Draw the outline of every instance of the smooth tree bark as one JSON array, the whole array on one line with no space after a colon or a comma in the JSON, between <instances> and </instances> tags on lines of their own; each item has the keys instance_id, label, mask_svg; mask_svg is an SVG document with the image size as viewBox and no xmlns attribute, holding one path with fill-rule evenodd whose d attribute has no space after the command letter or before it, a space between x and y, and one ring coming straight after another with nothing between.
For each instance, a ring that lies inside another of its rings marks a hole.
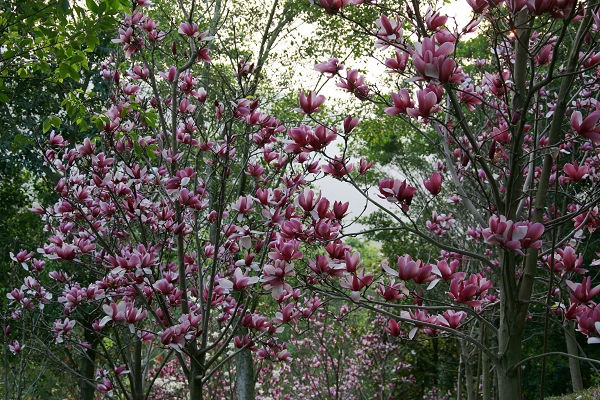
<instances>
[{"instance_id":1,"label":"smooth tree bark","mask_svg":"<svg viewBox=\"0 0 600 400\"><path fill-rule=\"evenodd\" d=\"M236 395L238 400L255 400L255 380L254 365L251 352L247 349L237 353L235 357L236 375Z\"/></svg>"},{"instance_id":2,"label":"smooth tree bark","mask_svg":"<svg viewBox=\"0 0 600 400\"><path fill-rule=\"evenodd\" d=\"M569 367L572 386L573 392L577 392L584 389L583 381L581 371L580 362L577 358L569 357ZM565 340L568 354L575 356L579 356L579 350L576 338L575 337L575 331L571 322L568 322L564 329Z\"/></svg>"}]
</instances>

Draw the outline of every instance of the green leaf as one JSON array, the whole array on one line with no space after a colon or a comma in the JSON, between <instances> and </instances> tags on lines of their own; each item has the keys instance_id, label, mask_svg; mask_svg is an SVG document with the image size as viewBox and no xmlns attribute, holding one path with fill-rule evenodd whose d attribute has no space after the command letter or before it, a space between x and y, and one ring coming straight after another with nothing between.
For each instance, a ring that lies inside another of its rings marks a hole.
<instances>
[{"instance_id":1,"label":"green leaf","mask_svg":"<svg viewBox=\"0 0 600 400\"><path fill-rule=\"evenodd\" d=\"M92 13L97 13L98 11L98 5L92 0L86 0L86 5L90 11L94 12Z\"/></svg>"},{"instance_id":2,"label":"green leaf","mask_svg":"<svg viewBox=\"0 0 600 400\"><path fill-rule=\"evenodd\" d=\"M86 51L92 52L95 48L99 43L99 41L97 35L93 32L92 32L87 35L86 36L86 43L87 47Z\"/></svg>"},{"instance_id":3,"label":"green leaf","mask_svg":"<svg viewBox=\"0 0 600 400\"><path fill-rule=\"evenodd\" d=\"M49 118L51 122L50 122L53 127L58 128L60 127L62 123L61 119L56 116L53 115L49 117Z\"/></svg>"},{"instance_id":4,"label":"green leaf","mask_svg":"<svg viewBox=\"0 0 600 400\"><path fill-rule=\"evenodd\" d=\"M47 133L49 130L51 126L50 118L46 118L43 123L42 127L42 131L43 133Z\"/></svg>"},{"instance_id":5,"label":"green leaf","mask_svg":"<svg viewBox=\"0 0 600 400\"><path fill-rule=\"evenodd\" d=\"M70 77L72 79L76 81L80 80L79 79L79 74L72 66L67 63L62 63L59 68L59 71L62 78Z\"/></svg>"}]
</instances>

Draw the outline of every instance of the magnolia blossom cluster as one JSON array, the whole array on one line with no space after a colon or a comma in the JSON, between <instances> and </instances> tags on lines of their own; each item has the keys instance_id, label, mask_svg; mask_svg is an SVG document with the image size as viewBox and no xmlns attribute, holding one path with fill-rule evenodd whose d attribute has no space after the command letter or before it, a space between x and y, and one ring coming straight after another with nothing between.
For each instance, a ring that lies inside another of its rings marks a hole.
<instances>
[{"instance_id":1,"label":"magnolia blossom cluster","mask_svg":"<svg viewBox=\"0 0 600 400\"><path fill-rule=\"evenodd\" d=\"M258 399L308 399L316 397L359 399L360 393L378 398L388 398L409 390L416 381L411 372L412 366L402 361L402 348L399 342L386 340L387 333L383 328L386 319L376 316L373 328L363 332L355 332L348 328L351 322L346 320L349 309L343 305L339 312L330 311L330 316L320 315L313 330L309 334L290 340L290 345L294 346L302 357L289 364L266 364L257 372ZM328 323L319 322L329 319L333 321Z\"/></svg>"},{"instance_id":2,"label":"magnolia blossom cluster","mask_svg":"<svg viewBox=\"0 0 600 400\"><path fill-rule=\"evenodd\" d=\"M440 135L446 165L423 181L424 188L434 197L441 193L444 179L451 176L448 190L460 189L447 199L450 204L463 205L479 227L464 226L465 237L476 241L460 260L443 257L431 264L406 255L398 258L398 269L382 263L384 272L392 278L389 282L381 282L378 292L387 301L399 301L411 293L410 287L427 283L430 291L441 281L448 281L448 295L453 302L473 307L476 312L499 299L492 286L503 263L501 254L521 257L542 252L537 264L561 276L553 295L569 292L571 304L564 316L578 322L579 330L593 342L597 342L599 318L594 298L599 292L588 275L580 284L578 276L588 272L578 248L600 225L594 192L589 184L597 181L600 159L596 146L600 141L600 115L597 98L600 52L579 52L579 61L586 86L566 108L566 137L556 144L560 154L548 177L550 191L569 193L566 208L573 222L572 234L554 248L541 240L545 233L568 219L558 205L548 206L541 218L533 217L533 188L542 183L543 166L535 158L550 145L550 133L534 126L524 113L539 113L550 121L558 104L556 95L544 85L540 86L535 108L530 103L526 111L515 111L508 100L515 90L514 71L516 40L515 33L500 36L494 51L501 60L492 67L487 58L474 60L467 73L455 60L457 46L465 34L473 33L482 20L492 18L491 10L503 8L509 13L529 13L532 17L567 18L571 13L578 22L590 11L571 2L541 1L495 2L468 0L473 12L473 19L463 28L436 9L429 9L416 18L410 10L396 14L390 9L376 19L370 32L376 50L382 53L381 61L398 80L387 101L382 101L379 89L355 69L345 68L336 57L317 64L315 70L338 82L337 86L363 101L368 101L380 107L388 116L400 118L420 133L425 133L422 122ZM428 209L419 192L419 183L406 178L389 177L379 180L377 197L398 206L404 216L395 218L394 224L409 227L433 244L433 236L448 238L448 232L461 232L463 222L457 214ZM527 43L540 82L547 69L554 67L561 38L533 29ZM518 215L511 220L504 215L502 202L514 183L523 187L524 194L514 206ZM344 8L364 3L321 1L320 5L330 14L343 13L346 19L353 20ZM511 170L511 154L516 144L529 158L520 171ZM429 234L417 231L425 210L431 218L423 222ZM418 317L435 325L439 319L424 312ZM597 32L600 19L598 12L592 14L593 32ZM401 331L396 321L390 320L389 330L399 335ZM516 267L515 279L523 278L523 270ZM344 269L333 267L331 274L337 276ZM475 122L481 114L484 122L480 127ZM407 319L414 320L416 314L404 314ZM467 267L462 272L456 272L459 266ZM380 208L394 213L382 203ZM466 109L476 117L465 116ZM343 286L350 287L352 282L344 281ZM482 269L471 266L484 263ZM324 265L324 258L314 265ZM476 194L472 198L465 188Z\"/></svg>"}]
</instances>

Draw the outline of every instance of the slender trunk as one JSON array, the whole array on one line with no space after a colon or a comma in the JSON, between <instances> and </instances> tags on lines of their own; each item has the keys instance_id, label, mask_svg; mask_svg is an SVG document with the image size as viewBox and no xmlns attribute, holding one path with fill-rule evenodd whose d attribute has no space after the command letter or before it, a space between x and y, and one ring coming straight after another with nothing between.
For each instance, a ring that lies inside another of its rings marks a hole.
<instances>
[{"instance_id":1,"label":"slender trunk","mask_svg":"<svg viewBox=\"0 0 600 400\"><path fill-rule=\"evenodd\" d=\"M580 361L574 358L569 357L569 366L572 384L573 392L583 390L583 385L581 372L580 367ZM574 332L572 323L570 321L564 331L568 354L578 356L578 348L576 340L574 336Z\"/></svg>"},{"instance_id":2,"label":"slender trunk","mask_svg":"<svg viewBox=\"0 0 600 400\"><path fill-rule=\"evenodd\" d=\"M95 361L96 357L95 340L90 340L86 337L91 346L89 349L87 349L82 357L80 371L81 375L80 380L80 400L94 400L94 395L96 386L94 382L95 378Z\"/></svg>"},{"instance_id":3,"label":"slender trunk","mask_svg":"<svg viewBox=\"0 0 600 400\"><path fill-rule=\"evenodd\" d=\"M439 385L439 348L438 338L434 337L433 339L432 337L433 356L434 370L434 385L437 386Z\"/></svg>"},{"instance_id":4,"label":"slender trunk","mask_svg":"<svg viewBox=\"0 0 600 400\"><path fill-rule=\"evenodd\" d=\"M461 349L463 356L464 360L465 382L465 386L466 390L467 400L475 400L475 392L473 383L474 379L473 372L473 364L470 356L468 347L466 343L461 343Z\"/></svg>"},{"instance_id":5,"label":"slender trunk","mask_svg":"<svg viewBox=\"0 0 600 400\"><path fill-rule=\"evenodd\" d=\"M457 400L462 400L462 368L463 366L462 355L460 355L459 360L458 372L457 377Z\"/></svg>"},{"instance_id":6,"label":"slender trunk","mask_svg":"<svg viewBox=\"0 0 600 400\"><path fill-rule=\"evenodd\" d=\"M237 400L255 400L255 384L253 362L251 352L248 348L236 354L235 358L236 370L236 386Z\"/></svg>"},{"instance_id":7,"label":"slender trunk","mask_svg":"<svg viewBox=\"0 0 600 400\"><path fill-rule=\"evenodd\" d=\"M136 337L134 347L133 367L131 373L132 399L135 400L144 400L144 395L142 373L142 366L141 368L142 360L142 344L140 339Z\"/></svg>"},{"instance_id":8,"label":"slender trunk","mask_svg":"<svg viewBox=\"0 0 600 400\"><path fill-rule=\"evenodd\" d=\"M8 384L9 380L9 367L8 346L9 340L8 335L3 335L4 340L3 341L3 365L4 397L5 400L9 400L11 391ZM6 332L6 324L2 326L3 332Z\"/></svg>"},{"instance_id":9,"label":"slender trunk","mask_svg":"<svg viewBox=\"0 0 600 400\"><path fill-rule=\"evenodd\" d=\"M490 369L490 362L488 354L486 352L482 352L481 357L481 365L482 397L483 400L491 400L490 375L489 373ZM481 331L481 340L484 345L487 345L487 338L486 331L484 326L482 326Z\"/></svg>"},{"instance_id":10,"label":"slender trunk","mask_svg":"<svg viewBox=\"0 0 600 400\"><path fill-rule=\"evenodd\" d=\"M496 366L497 370L497 382L498 396L499 400L519 400L522 398L521 389L520 369L513 367L520 361L521 353L521 332L508 332L508 328L501 325L499 333L499 343L500 347L503 351L499 358Z\"/></svg>"},{"instance_id":11,"label":"slender trunk","mask_svg":"<svg viewBox=\"0 0 600 400\"><path fill-rule=\"evenodd\" d=\"M202 370L200 362L196 361L193 358L190 362L190 367L188 379L188 383L190 392L189 397L190 400L203 400Z\"/></svg>"}]
</instances>

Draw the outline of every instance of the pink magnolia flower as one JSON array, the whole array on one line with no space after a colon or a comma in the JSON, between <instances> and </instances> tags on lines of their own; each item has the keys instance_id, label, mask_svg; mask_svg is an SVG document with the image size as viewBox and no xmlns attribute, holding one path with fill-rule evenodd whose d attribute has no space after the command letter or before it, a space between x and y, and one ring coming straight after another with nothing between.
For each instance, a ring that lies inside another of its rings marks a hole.
<instances>
[{"instance_id":1,"label":"pink magnolia flower","mask_svg":"<svg viewBox=\"0 0 600 400\"><path fill-rule=\"evenodd\" d=\"M380 18L376 19L375 24L376 22L377 30L372 31L377 39L375 45L377 48L384 49L388 48L390 44L401 43L403 39L403 35L402 24L399 16L397 16L391 20L385 15L381 14Z\"/></svg>"},{"instance_id":2,"label":"pink magnolia flower","mask_svg":"<svg viewBox=\"0 0 600 400\"><path fill-rule=\"evenodd\" d=\"M431 176L429 180L424 180L424 185L427 190L434 196L435 196L440 193L441 189L442 181L442 176L439 172L434 172Z\"/></svg>"},{"instance_id":3,"label":"pink magnolia flower","mask_svg":"<svg viewBox=\"0 0 600 400\"><path fill-rule=\"evenodd\" d=\"M475 106L482 104L482 100L480 95L474 89L473 85L469 84L462 84L459 93L459 101L467 107L471 111L475 110Z\"/></svg>"},{"instance_id":4,"label":"pink magnolia flower","mask_svg":"<svg viewBox=\"0 0 600 400\"><path fill-rule=\"evenodd\" d=\"M426 121L433 114L441 110L441 106L438 103L438 95L432 90L426 87L426 89L417 91L417 97L418 105L415 107L410 107L406 109L407 114L415 118L422 117Z\"/></svg>"},{"instance_id":5,"label":"pink magnolia flower","mask_svg":"<svg viewBox=\"0 0 600 400\"><path fill-rule=\"evenodd\" d=\"M364 287L369 285L372 283L374 276L373 274L366 274L364 267L359 273L343 276L345 277L340 278L339 282L341 286L352 291L350 296L354 301L358 301L360 297L360 292Z\"/></svg>"},{"instance_id":6,"label":"pink magnolia flower","mask_svg":"<svg viewBox=\"0 0 600 400\"><path fill-rule=\"evenodd\" d=\"M314 191L307 187L298 195L297 200L298 205L306 212L310 212L314 210L321 198L321 195L315 196Z\"/></svg>"},{"instance_id":7,"label":"pink magnolia flower","mask_svg":"<svg viewBox=\"0 0 600 400\"><path fill-rule=\"evenodd\" d=\"M467 316L466 312L462 311L446 310L442 316L438 316L438 321L442 326L446 326L455 330Z\"/></svg>"},{"instance_id":8,"label":"pink magnolia flower","mask_svg":"<svg viewBox=\"0 0 600 400\"><path fill-rule=\"evenodd\" d=\"M411 186L404 180L400 180L388 178L379 181L379 189L380 193L379 197L383 198L390 202L399 202L403 211L407 212L412 202L412 198L417 191L417 189Z\"/></svg>"},{"instance_id":9,"label":"pink magnolia flower","mask_svg":"<svg viewBox=\"0 0 600 400\"><path fill-rule=\"evenodd\" d=\"M453 279L455 277L459 277L460 279L464 279L465 273L463 272L455 272L460 263L458 260L454 260L449 263L444 259L437 261L436 265L432 266L432 273L438 276L443 280L446 281Z\"/></svg>"},{"instance_id":10,"label":"pink magnolia flower","mask_svg":"<svg viewBox=\"0 0 600 400\"><path fill-rule=\"evenodd\" d=\"M425 21L427 28L431 31L436 31L447 22L448 17L439 13L441 12L429 9L425 16Z\"/></svg>"},{"instance_id":11,"label":"pink magnolia flower","mask_svg":"<svg viewBox=\"0 0 600 400\"><path fill-rule=\"evenodd\" d=\"M390 72L402 72L405 70L409 56L407 52L396 49L394 58L388 58L385 60L385 64L390 70Z\"/></svg>"},{"instance_id":12,"label":"pink magnolia flower","mask_svg":"<svg viewBox=\"0 0 600 400\"><path fill-rule=\"evenodd\" d=\"M337 13L345 4L344 0L319 0L319 4L323 7L328 14L332 15Z\"/></svg>"},{"instance_id":13,"label":"pink magnolia flower","mask_svg":"<svg viewBox=\"0 0 600 400\"><path fill-rule=\"evenodd\" d=\"M218 285L228 290L242 290L249 286L254 284L259 281L259 277L255 276L249 278L247 270L244 274L241 269L242 268L237 267L234 271L232 276L233 282L229 279L225 278L221 278Z\"/></svg>"},{"instance_id":14,"label":"pink magnolia flower","mask_svg":"<svg viewBox=\"0 0 600 400\"><path fill-rule=\"evenodd\" d=\"M104 327L109 321L120 322L127 322L130 326L130 330L133 330L133 324L142 320L146 317L147 313L145 310L141 311L133 306L131 302L121 301L117 304L113 302L109 304L104 304L102 308L106 315L99 323L100 327Z\"/></svg>"},{"instance_id":15,"label":"pink magnolia flower","mask_svg":"<svg viewBox=\"0 0 600 400\"><path fill-rule=\"evenodd\" d=\"M377 293L387 301L396 301L402 299L409 294L409 290L406 287L404 282L396 283L393 279L387 284L381 281L378 290L377 288Z\"/></svg>"},{"instance_id":16,"label":"pink magnolia flower","mask_svg":"<svg viewBox=\"0 0 600 400\"><path fill-rule=\"evenodd\" d=\"M345 262L345 269L347 272L354 273L359 269L362 265L359 252L354 252L346 251L345 254L344 258Z\"/></svg>"},{"instance_id":17,"label":"pink magnolia flower","mask_svg":"<svg viewBox=\"0 0 600 400\"><path fill-rule=\"evenodd\" d=\"M263 275L260 280L263 284L264 288L272 291L272 296L276 299L283 295L284 291L291 291L291 286L285 282L285 277L290 277L295 275L294 267L293 263L287 263L281 260L277 260L272 264L266 264L263 268Z\"/></svg>"},{"instance_id":18,"label":"pink magnolia flower","mask_svg":"<svg viewBox=\"0 0 600 400\"><path fill-rule=\"evenodd\" d=\"M309 115L310 114L321 111L319 108L326 100L325 96L321 95L315 95L313 92L309 92L307 96L302 90L299 97L300 108L295 110L301 113Z\"/></svg>"},{"instance_id":19,"label":"pink magnolia flower","mask_svg":"<svg viewBox=\"0 0 600 400\"><path fill-rule=\"evenodd\" d=\"M32 252L28 252L25 250L20 250L16 255L12 252L9 253L9 257L14 261L20 264L27 272L29 269L27 262L28 261L33 257L34 253Z\"/></svg>"},{"instance_id":20,"label":"pink magnolia flower","mask_svg":"<svg viewBox=\"0 0 600 400\"><path fill-rule=\"evenodd\" d=\"M567 246L562 249L557 249L555 255L547 255L543 258L546 267L550 269L555 273L562 274L566 271L571 271L576 273L583 274L587 272L587 270L579 267L583 264L583 255L579 254L579 256L571 246ZM552 265L549 264L553 261Z\"/></svg>"},{"instance_id":21,"label":"pink magnolia flower","mask_svg":"<svg viewBox=\"0 0 600 400\"><path fill-rule=\"evenodd\" d=\"M20 344L17 340L12 340L11 342L10 340L8 347L10 352L14 355L16 355L22 352L25 347L25 346Z\"/></svg>"},{"instance_id":22,"label":"pink magnolia flower","mask_svg":"<svg viewBox=\"0 0 600 400\"><path fill-rule=\"evenodd\" d=\"M119 38L112 39L113 44L114 43L128 43L132 40L133 32L133 28L131 27L126 28L128 29L120 28L119 29Z\"/></svg>"},{"instance_id":23,"label":"pink magnolia flower","mask_svg":"<svg viewBox=\"0 0 600 400\"><path fill-rule=\"evenodd\" d=\"M169 69L168 73L162 72L157 73L164 79L170 82L173 82L175 79L175 75L176 77L177 70L175 66L171 66Z\"/></svg>"},{"instance_id":24,"label":"pink magnolia flower","mask_svg":"<svg viewBox=\"0 0 600 400\"><path fill-rule=\"evenodd\" d=\"M361 175L367 172L372 166L374 162L372 161L368 161L363 157L362 156L359 162L359 166L358 171Z\"/></svg>"},{"instance_id":25,"label":"pink magnolia flower","mask_svg":"<svg viewBox=\"0 0 600 400\"><path fill-rule=\"evenodd\" d=\"M403 333L401 329L401 323L391 318L388 322L388 326L384 328L386 332L393 336L399 336Z\"/></svg>"},{"instance_id":26,"label":"pink magnolia flower","mask_svg":"<svg viewBox=\"0 0 600 400\"><path fill-rule=\"evenodd\" d=\"M596 304L593 308L583 307L577 307L576 310L577 314L576 316L578 327L578 331L587 336L588 336L588 344L596 344L600 343L600 304Z\"/></svg>"},{"instance_id":27,"label":"pink magnolia flower","mask_svg":"<svg viewBox=\"0 0 600 400\"><path fill-rule=\"evenodd\" d=\"M584 277L581 283L575 283L569 280L566 281L566 283L569 288L571 292L571 301L574 303L580 303L585 304L592 300L600 291L600 284L592 289L592 280L590 276Z\"/></svg>"},{"instance_id":28,"label":"pink magnolia flower","mask_svg":"<svg viewBox=\"0 0 600 400\"><path fill-rule=\"evenodd\" d=\"M256 348L255 347L249 335L245 335L241 337L239 336L234 337L234 344L236 348L241 348L246 347L250 349Z\"/></svg>"},{"instance_id":29,"label":"pink magnolia flower","mask_svg":"<svg viewBox=\"0 0 600 400\"><path fill-rule=\"evenodd\" d=\"M339 201L335 201L333 207L333 214L336 220L341 220L345 217L349 207L349 204L351 203L347 202L343 203Z\"/></svg>"},{"instance_id":30,"label":"pink magnolia flower","mask_svg":"<svg viewBox=\"0 0 600 400\"><path fill-rule=\"evenodd\" d=\"M529 10L529 11L538 16L551 11L557 6L557 0L525 0L526 6Z\"/></svg>"},{"instance_id":31,"label":"pink magnolia flower","mask_svg":"<svg viewBox=\"0 0 600 400\"><path fill-rule=\"evenodd\" d=\"M431 220L426 220L426 225L429 230L439 236L443 235L450 229L454 226L455 220L451 213L450 215L443 214L439 214L435 211L433 211Z\"/></svg>"},{"instance_id":32,"label":"pink magnolia flower","mask_svg":"<svg viewBox=\"0 0 600 400\"><path fill-rule=\"evenodd\" d=\"M328 75L329 79L330 78L337 74L341 70L343 69L343 65L339 64L339 60L336 58L331 58L326 62L321 63L314 66L314 70Z\"/></svg>"},{"instance_id":33,"label":"pink magnolia flower","mask_svg":"<svg viewBox=\"0 0 600 400\"><path fill-rule=\"evenodd\" d=\"M65 318L65 321L58 319L53 323L53 330L56 343L62 343L64 340L62 335L67 335L71 331L72 331L76 322L75 320L69 320L69 318Z\"/></svg>"},{"instance_id":34,"label":"pink magnolia flower","mask_svg":"<svg viewBox=\"0 0 600 400\"><path fill-rule=\"evenodd\" d=\"M230 207L239 213L237 218L239 223L242 219L243 215L251 212L253 208L253 198L250 196L242 196Z\"/></svg>"},{"instance_id":35,"label":"pink magnolia flower","mask_svg":"<svg viewBox=\"0 0 600 400\"><path fill-rule=\"evenodd\" d=\"M542 244L540 238L544 231L544 227L541 223L521 222L514 223L512 220L506 220L506 216L492 216L489 220L489 227L482 231L485 242L489 244L496 244L514 251L521 255L524 255L522 249L529 248L540 248Z\"/></svg>"},{"instance_id":36,"label":"pink magnolia flower","mask_svg":"<svg viewBox=\"0 0 600 400\"><path fill-rule=\"evenodd\" d=\"M268 253L269 258L273 260L280 260L288 262L292 261L296 259L300 259L303 257L303 253L299 250L300 242L295 240L285 240L281 239L273 245L273 251Z\"/></svg>"},{"instance_id":37,"label":"pink magnolia flower","mask_svg":"<svg viewBox=\"0 0 600 400\"><path fill-rule=\"evenodd\" d=\"M309 260L308 262L310 269L319 275L336 276L342 276L345 270L344 266L341 264L331 263L329 259L328 255L317 255L315 260Z\"/></svg>"},{"instance_id":38,"label":"pink magnolia flower","mask_svg":"<svg viewBox=\"0 0 600 400\"><path fill-rule=\"evenodd\" d=\"M600 144L600 125L597 125L598 120L600 120L600 110L590 113L584 120L580 111L574 111L571 117L571 126L575 132L590 140L596 144Z\"/></svg>"},{"instance_id":39,"label":"pink magnolia flower","mask_svg":"<svg viewBox=\"0 0 600 400\"><path fill-rule=\"evenodd\" d=\"M435 279L431 275L431 265L426 265L420 260L413 260L410 255L398 256L397 266L397 270L391 269L387 263L382 263L382 267L388 274L399 278L403 281L414 280L425 281Z\"/></svg>"},{"instance_id":40,"label":"pink magnolia flower","mask_svg":"<svg viewBox=\"0 0 600 400\"><path fill-rule=\"evenodd\" d=\"M424 38L422 42L415 45L415 49L412 55L414 65L421 78L428 80L435 80L441 83L446 83L450 82L457 83L463 79L463 75L456 72L457 66L454 60L448 57L454 50L454 44L451 42L445 42L438 47L432 38Z\"/></svg>"},{"instance_id":41,"label":"pink magnolia flower","mask_svg":"<svg viewBox=\"0 0 600 400\"><path fill-rule=\"evenodd\" d=\"M563 168L564 171L567 175L563 181L579 181L587 178L589 170L588 166L586 165L580 167L576 160L572 163L566 163Z\"/></svg>"},{"instance_id":42,"label":"pink magnolia flower","mask_svg":"<svg viewBox=\"0 0 600 400\"><path fill-rule=\"evenodd\" d=\"M347 134L351 132L358 124L359 122L359 118L357 117L353 117L349 115L344 119L343 123L344 133Z\"/></svg>"},{"instance_id":43,"label":"pink magnolia flower","mask_svg":"<svg viewBox=\"0 0 600 400\"><path fill-rule=\"evenodd\" d=\"M448 294L454 301L472 306L473 307L480 307L483 302L480 300L472 300L476 296L484 296L486 291L492 286L492 282L486 279L484 275L480 274L472 274L467 281L458 277L456 277L452 280Z\"/></svg>"},{"instance_id":44,"label":"pink magnolia flower","mask_svg":"<svg viewBox=\"0 0 600 400\"><path fill-rule=\"evenodd\" d=\"M346 163L340 156L335 156L334 159L327 164L321 166L321 170L325 173L333 176L339 179L343 177L348 174L354 170L354 163Z\"/></svg>"},{"instance_id":45,"label":"pink magnolia flower","mask_svg":"<svg viewBox=\"0 0 600 400\"><path fill-rule=\"evenodd\" d=\"M350 70L347 70L345 78L340 78L340 82L335 85L347 91L354 94L358 99L363 100L367 99L369 95L369 86L364 83L365 78L364 75L359 75L358 70L354 69Z\"/></svg>"},{"instance_id":46,"label":"pink magnolia flower","mask_svg":"<svg viewBox=\"0 0 600 400\"><path fill-rule=\"evenodd\" d=\"M68 142L64 140L64 139L61 134L56 134L54 130L53 129L50 133L49 138L49 145L53 147L57 147L61 148L67 146Z\"/></svg>"},{"instance_id":47,"label":"pink magnolia flower","mask_svg":"<svg viewBox=\"0 0 600 400\"><path fill-rule=\"evenodd\" d=\"M180 24L178 31L181 35L184 35L190 37L197 37L199 34L198 30L198 26L196 23L184 22Z\"/></svg>"},{"instance_id":48,"label":"pink magnolia flower","mask_svg":"<svg viewBox=\"0 0 600 400\"><path fill-rule=\"evenodd\" d=\"M288 323L296 320L300 312L293 303L289 303L280 310L281 311L276 312L273 322L278 323Z\"/></svg>"},{"instance_id":49,"label":"pink magnolia flower","mask_svg":"<svg viewBox=\"0 0 600 400\"><path fill-rule=\"evenodd\" d=\"M554 44L551 43L544 46L540 52L535 56L534 60L537 65L546 65L550 63L553 57L553 50Z\"/></svg>"},{"instance_id":50,"label":"pink magnolia flower","mask_svg":"<svg viewBox=\"0 0 600 400\"><path fill-rule=\"evenodd\" d=\"M487 1L489 0L467 0L467 2L472 9L475 14L479 14L484 12L492 3L493 6L493 2Z\"/></svg>"},{"instance_id":51,"label":"pink magnolia flower","mask_svg":"<svg viewBox=\"0 0 600 400\"><path fill-rule=\"evenodd\" d=\"M434 35L435 40L438 44L442 44L446 42L450 42L455 43L457 39L457 37L448 30L446 29L442 29L437 31L436 31Z\"/></svg>"},{"instance_id":52,"label":"pink magnolia flower","mask_svg":"<svg viewBox=\"0 0 600 400\"><path fill-rule=\"evenodd\" d=\"M414 104L410 97L409 93L406 89L402 89L397 93L392 93L391 95L394 106L390 107L384 108L384 112L389 115L392 116L399 114L403 114L407 112L407 109L414 107Z\"/></svg>"},{"instance_id":53,"label":"pink magnolia flower","mask_svg":"<svg viewBox=\"0 0 600 400\"><path fill-rule=\"evenodd\" d=\"M334 141L337 137L337 133L335 128L331 129L328 128L323 125L319 125L315 128L314 132L310 131L307 136L307 149L310 151L318 151L324 148Z\"/></svg>"}]
</instances>

